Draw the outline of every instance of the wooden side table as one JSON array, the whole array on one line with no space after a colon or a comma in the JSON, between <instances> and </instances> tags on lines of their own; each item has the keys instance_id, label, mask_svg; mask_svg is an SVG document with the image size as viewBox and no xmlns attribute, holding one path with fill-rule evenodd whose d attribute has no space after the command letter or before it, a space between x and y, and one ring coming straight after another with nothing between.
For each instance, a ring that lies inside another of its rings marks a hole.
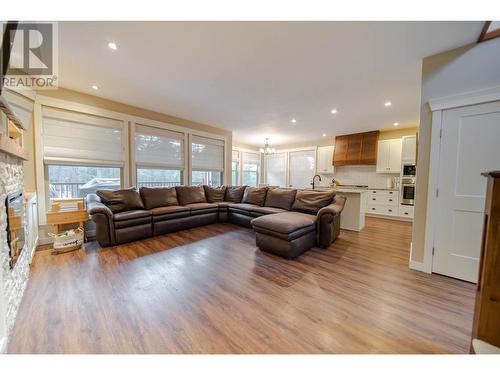
<instances>
[{"instance_id":1,"label":"wooden side table","mask_svg":"<svg viewBox=\"0 0 500 375\"><path fill-rule=\"evenodd\" d=\"M82 227L84 231L84 243L85 241L85 223L89 220L89 216L86 210L84 198L78 198L74 199L56 199L52 200L52 206L50 211L48 211L46 215L47 219L47 224L52 226L55 234L59 233L59 226L65 224L74 224L78 223L80 227ZM53 253L57 254L67 252L53 249Z\"/></svg>"}]
</instances>

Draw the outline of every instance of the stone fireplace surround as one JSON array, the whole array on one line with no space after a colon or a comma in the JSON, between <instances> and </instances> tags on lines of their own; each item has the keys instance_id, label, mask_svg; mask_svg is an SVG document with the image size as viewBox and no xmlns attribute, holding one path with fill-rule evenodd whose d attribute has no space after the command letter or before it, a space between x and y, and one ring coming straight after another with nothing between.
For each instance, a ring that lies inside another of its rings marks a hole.
<instances>
[{"instance_id":1,"label":"stone fireplace surround","mask_svg":"<svg viewBox=\"0 0 500 375\"><path fill-rule=\"evenodd\" d=\"M32 253L24 247L19 258L13 269L10 269L9 262L9 249L7 241L7 215L5 205L5 201L7 194L24 189L23 166L22 160L2 152L0 152L0 354L6 350L7 343L13 328L17 312L28 281ZM28 233L25 221L25 233Z\"/></svg>"}]
</instances>

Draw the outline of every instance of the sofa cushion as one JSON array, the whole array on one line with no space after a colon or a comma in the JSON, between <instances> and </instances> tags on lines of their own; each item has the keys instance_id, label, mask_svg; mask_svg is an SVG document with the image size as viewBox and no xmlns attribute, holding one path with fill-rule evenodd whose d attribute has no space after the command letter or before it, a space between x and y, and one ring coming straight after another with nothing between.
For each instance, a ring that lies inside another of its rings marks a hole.
<instances>
[{"instance_id":1,"label":"sofa cushion","mask_svg":"<svg viewBox=\"0 0 500 375\"><path fill-rule=\"evenodd\" d=\"M225 186L217 187L212 187L207 185L203 185L205 191L206 199L208 203L223 202L225 197L226 188Z\"/></svg>"},{"instance_id":2,"label":"sofa cushion","mask_svg":"<svg viewBox=\"0 0 500 375\"><path fill-rule=\"evenodd\" d=\"M255 231L288 240L292 240L310 232L315 231L316 225L316 216L297 212L284 212L271 215L267 215L256 218L251 221L253 227Z\"/></svg>"},{"instance_id":3,"label":"sofa cushion","mask_svg":"<svg viewBox=\"0 0 500 375\"><path fill-rule=\"evenodd\" d=\"M138 210L145 209L139 193L134 187L128 189L114 190L98 190L96 193L102 201L113 213L117 213L125 211Z\"/></svg>"},{"instance_id":4,"label":"sofa cushion","mask_svg":"<svg viewBox=\"0 0 500 375\"><path fill-rule=\"evenodd\" d=\"M218 209L218 207L219 207L217 203L193 203L191 204L187 204L185 207L190 209L192 211L200 210L213 209Z\"/></svg>"},{"instance_id":5,"label":"sofa cushion","mask_svg":"<svg viewBox=\"0 0 500 375\"><path fill-rule=\"evenodd\" d=\"M292 210L310 214L316 215L321 208L325 207L331 203L335 195L335 191L315 191L299 190L295 196L295 200L292 206Z\"/></svg>"},{"instance_id":6,"label":"sofa cushion","mask_svg":"<svg viewBox=\"0 0 500 375\"><path fill-rule=\"evenodd\" d=\"M119 221L128 220L147 217L151 216L151 211L147 210L133 210L129 211L125 211L117 213L113 215L114 222Z\"/></svg>"},{"instance_id":7,"label":"sofa cushion","mask_svg":"<svg viewBox=\"0 0 500 375\"><path fill-rule=\"evenodd\" d=\"M182 212L189 212L189 208L182 206L167 206L163 207L159 207L151 209L153 216Z\"/></svg>"},{"instance_id":8,"label":"sofa cushion","mask_svg":"<svg viewBox=\"0 0 500 375\"><path fill-rule=\"evenodd\" d=\"M254 204L259 206L263 206L265 202L267 190L267 187L263 187L259 188L255 187L246 187L243 197L241 202L244 203Z\"/></svg>"},{"instance_id":9,"label":"sofa cushion","mask_svg":"<svg viewBox=\"0 0 500 375\"><path fill-rule=\"evenodd\" d=\"M167 188L158 188L140 187L140 194L143 202L146 209L152 209L157 207L170 206L178 206L177 193L175 187Z\"/></svg>"},{"instance_id":10,"label":"sofa cushion","mask_svg":"<svg viewBox=\"0 0 500 375\"><path fill-rule=\"evenodd\" d=\"M290 211L294 201L297 190L293 189L277 188L268 189L265 202L265 207L274 207L279 208Z\"/></svg>"},{"instance_id":11,"label":"sofa cushion","mask_svg":"<svg viewBox=\"0 0 500 375\"><path fill-rule=\"evenodd\" d=\"M205 192L203 186L176 186L177 193L177 197L180 205L183 206L193 203L206 203L206 199Z\"/></svg>"},{"instance_id":12,"label":"sofa cushion","mask_svg":"<svg viewBox=\"0 0 500 375\"><path fill-rule=\"evenodd\" d=\"M257 206L252 204L244 203L229 203L228 208L229 206L229 210L234 210L234 209L238 210L242 210L250 212L250 210L259 207Z\"/></svg>"},{"instance_id":13,"label":"sofa cushion","mask_svg":"<svg viewBox=\"0 0 500 375\"><path fill-rule=\"evenodd\" d=\"M280 208L270 207L254 207L249 210L253 213L256 213L261 215L276 214L274 213L288 212L285 210Z\"/></svg>"},{"instance_id":14,"label":"sofa cushion","mask_svg":"<svg viewBox=\"0 0 500 375\"><path fill-rule=\"evenodd\" d=\"M180 206L167 206L165 207L161 207L155 208L151 210L153 215L152 217L154 223L160 222L162 221L175 219L182 218L190 216L190 209L186 207Z\"/></svg>"},{"instance_id":15,"label":"sofa cushion","mask_svg":"<svg viewBox=\"0 0 500 375\"><path fill-rule=\"evenodd\" d=\"M241 203L246 186L247 185L243 186L228 186L226 189L225 197L225 201L236 203Z\"/></svg>"}]
</instances>

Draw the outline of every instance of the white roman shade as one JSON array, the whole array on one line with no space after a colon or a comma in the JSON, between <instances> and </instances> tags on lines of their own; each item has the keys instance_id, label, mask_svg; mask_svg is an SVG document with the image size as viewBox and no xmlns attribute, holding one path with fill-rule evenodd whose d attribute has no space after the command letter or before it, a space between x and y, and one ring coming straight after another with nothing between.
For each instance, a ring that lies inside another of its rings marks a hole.
<instances>
[{"instance_id":1,"label":"white roman shade","mask_svg":"<svg viewBox=\"0 0 500 375\"><path fill-rule=\"evenodd\" d=\"M192 170L199 171L224 171L224 141L193 135L191 140Z\"/></svg>"},{"instance_id":2,"label":"white roman shade","mask_svg":"<svg viewBox=\"0 0 500 375\"><path fill-rule=\"evenodd\" d=\"M286 187L286 163L287 153L275 153L277 154L265 155L265 172L266 184L273 186L277 186Z\"/></svg>"},{"instance_id":3,"label":"white roman shade","mask_svg":"<svg viewBox=\"0 0 500 375\"><path fill-rule=\"evenodd\" d=\"M124 165L124 156L122 139L123 135L123 125L122 121L49 107L43 107L42 111L43 121L42 133L44 160L45 164L82 164L105 165Z\"/></svg>"},{"instance_id":4,"label":"white roman shade","mask_svg":"<svg viewBox=\"0 0 500 375\"><path fill-rule=\"evenodd\" d=\"M315 150L306 150L302 151L296 151L290 152L289 157L289 170L290 186L296 188L304 188L309 187L313 177L315 173Z\"/></svg>"},{"instance_id":5,"label":"white roman shade","mask_svg":"<svg viewBox=\"0 0 500 375\"><path fill-rule=\"evenodd\" d=\"M135 140L135 153L136 163L141 166L152 167L160 167L176 169L184 169L184 133L176 132L165 129L140 125L136 125Z\"/></svg>"},{"instance_id":6,"label":"white roman shade","mask_svg":"<svg viewBox=\"0 0 500 375\"><path fill-rule=\"evenodd\" d=\"M256 153L243 152L242 155L244 170L254 170L255 166L258 168L260 165L260 154Z\"/></svg>"}]
</instances>

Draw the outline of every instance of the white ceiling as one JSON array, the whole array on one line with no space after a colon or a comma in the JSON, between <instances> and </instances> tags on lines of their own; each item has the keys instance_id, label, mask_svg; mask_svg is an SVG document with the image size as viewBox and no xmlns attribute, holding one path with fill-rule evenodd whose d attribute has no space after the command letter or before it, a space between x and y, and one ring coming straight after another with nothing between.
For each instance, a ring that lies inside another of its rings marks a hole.
<instances>
[{"instance_id":1,"label":"white ceiling","mask_svg":"<svg viewBox=\"0 0 500 375\"><path fill-rule=\"evenodd\" d=\"M421 62L422 58L475 41L481 30L483 22L62 22L59 26L59 64L60 86L125 103L232 130L234 138L239 143L261 145L268 136L272 145L318 140L324 132L330 137L344 133L390 128L395 121L402 127L417 123L419 114ZM115 41L119 47L116 52L107 47L108 41ZM388 99L393 103L388 109L383 105ZM93 83L100 87L99 91L91 90ZM332 108L338 109L336 116L329 113ZM293 118L298 119L294 125L289 121Z\"/></svg>"}]
</instances>

